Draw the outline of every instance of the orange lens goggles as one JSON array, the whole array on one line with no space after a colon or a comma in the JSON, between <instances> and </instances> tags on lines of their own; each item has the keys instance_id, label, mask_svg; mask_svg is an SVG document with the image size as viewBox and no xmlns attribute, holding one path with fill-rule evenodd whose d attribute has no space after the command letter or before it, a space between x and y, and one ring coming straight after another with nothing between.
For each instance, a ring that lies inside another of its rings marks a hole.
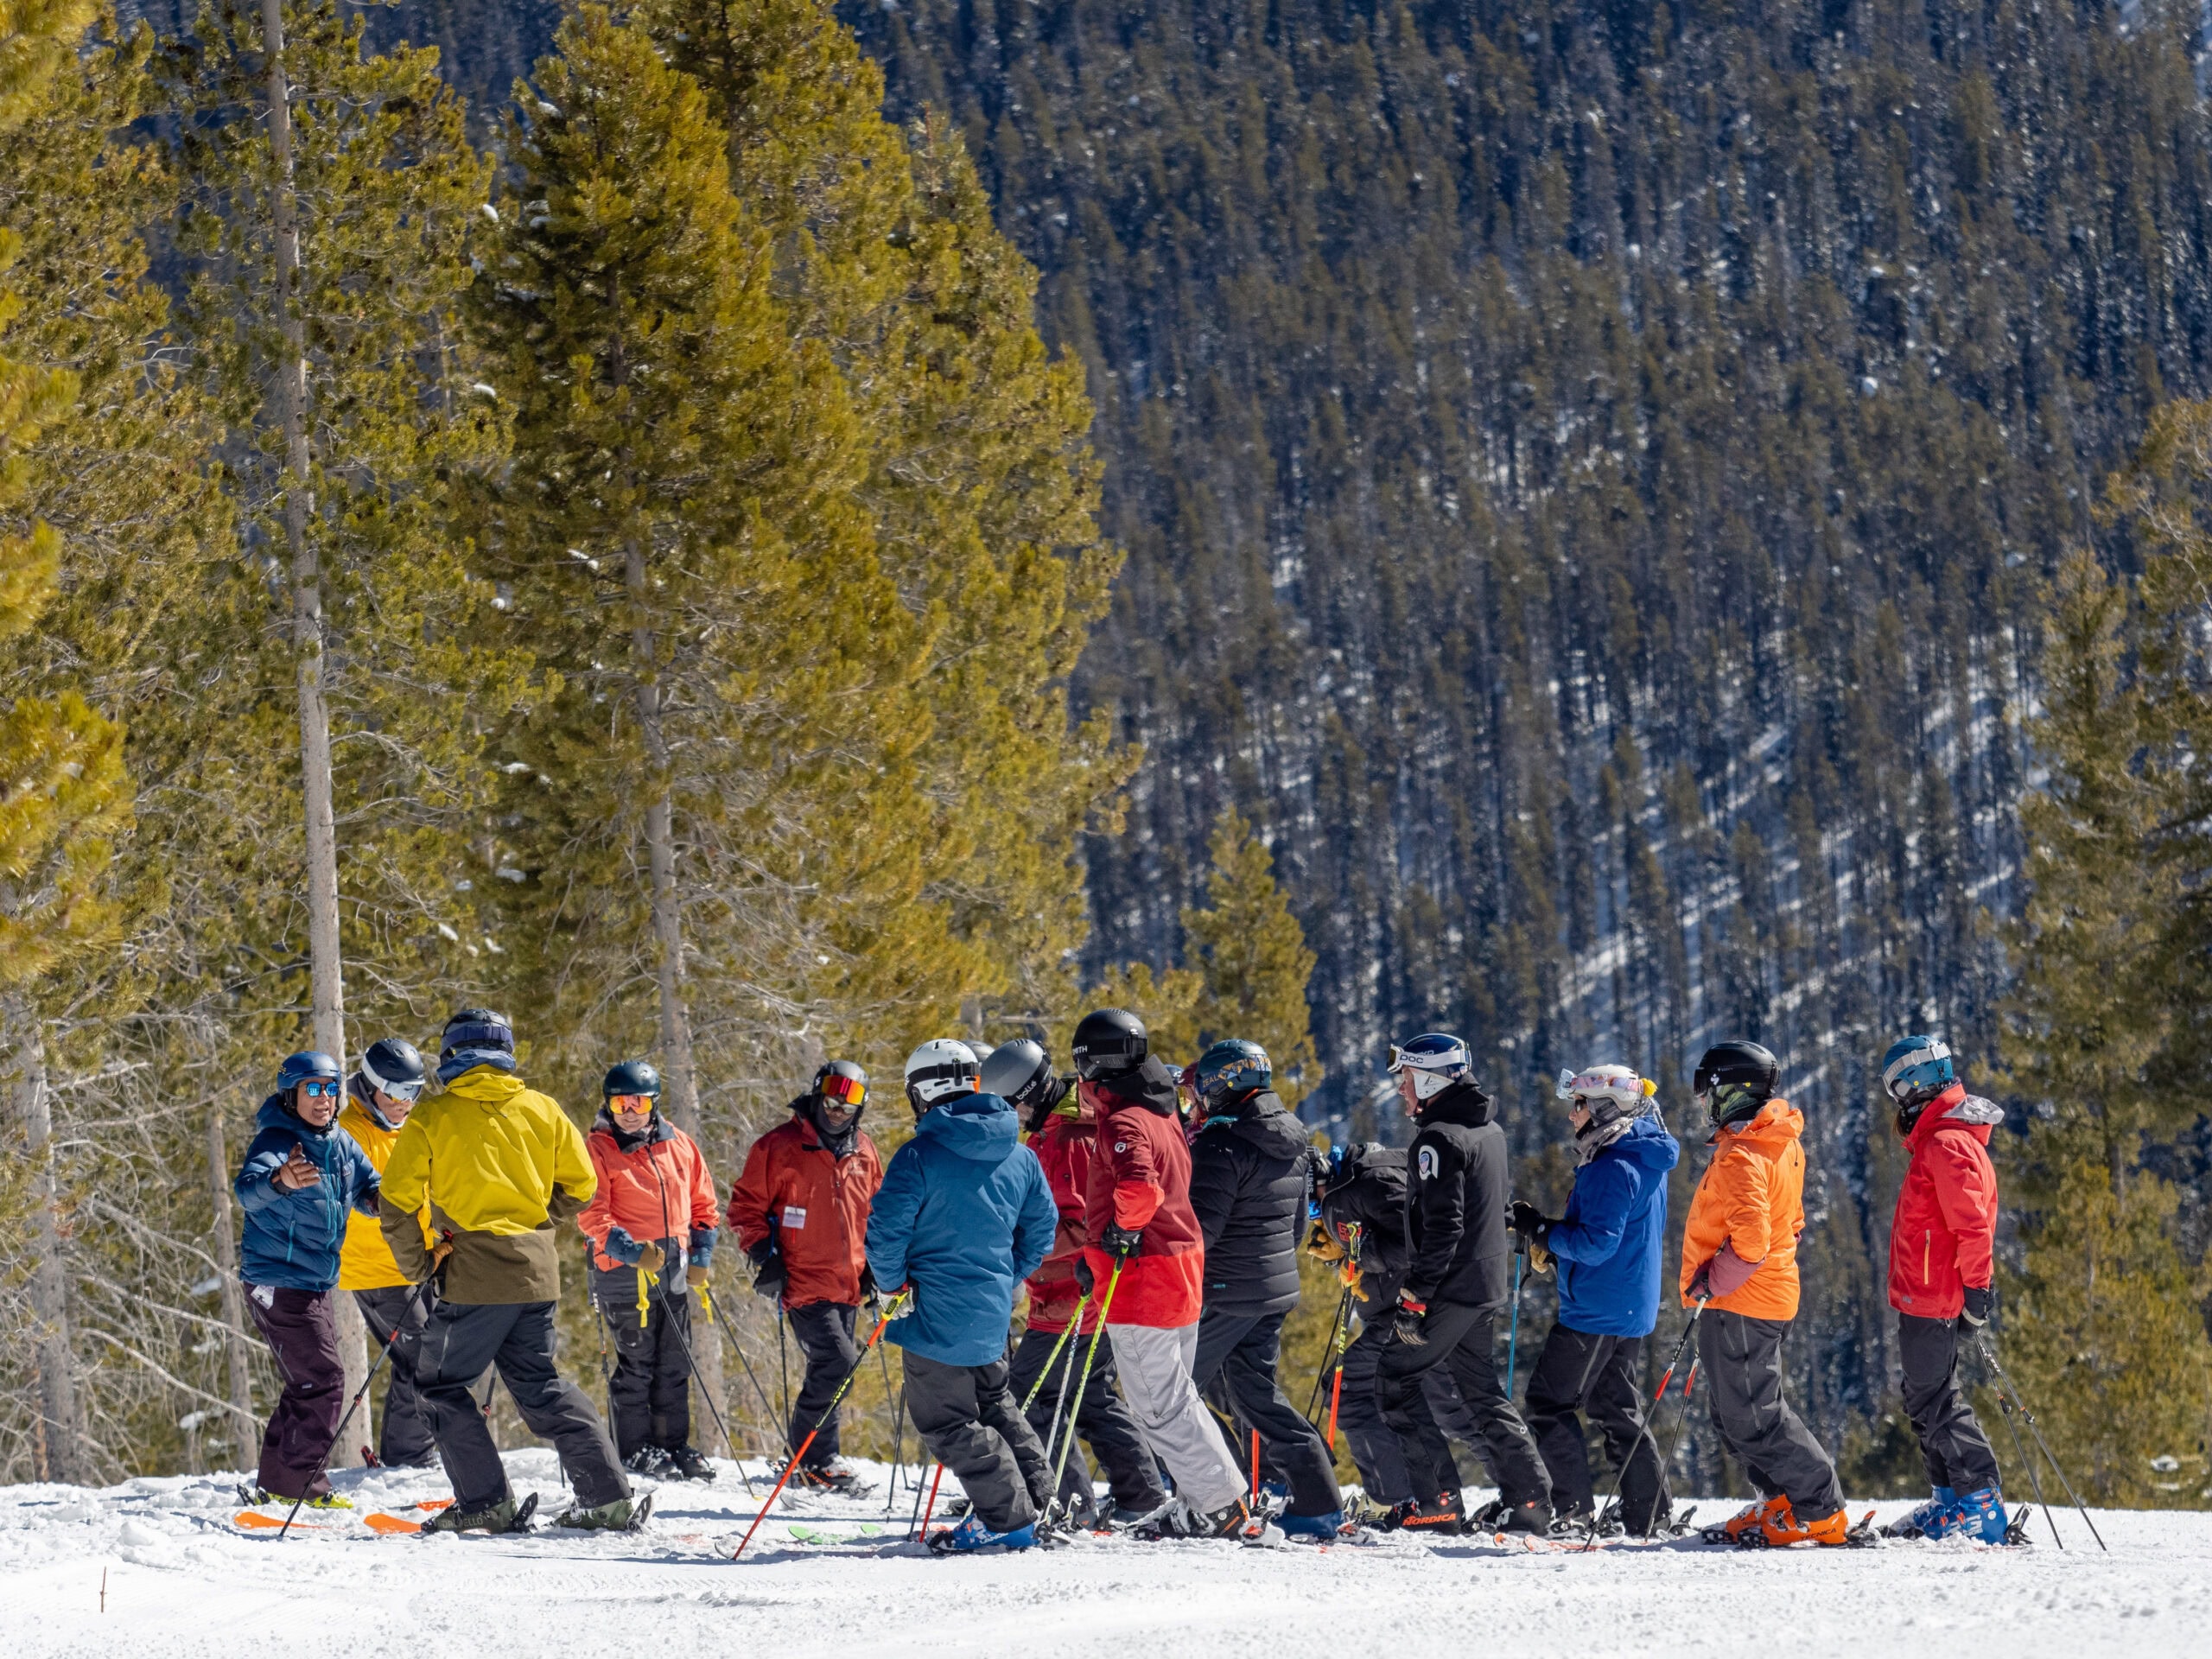
<instances>
[{"instance_id":1,"label":"orange lens goggles","mask_svg":"<svg viewBox=\"0 0 2212 1659\"><path fill-rule=\"evenodd\" d=\"M619 1115L645 1113L652 1110L656 1103L653 1096L639 1094L610 1096L607 1103L611 1111Z\"/></svg>"},{"instance_id":2,"label":"orange lens goggles","mask_svg":"<svg viewBox=\"0 0 2212 1659\"><path fill-rule=\"evenodd\" d=\"M833 1073L822 1079L820 1092L824 1099L856 1107L864 1103L868 1085L861 1080Z\"/></svg>"}]
</instances>

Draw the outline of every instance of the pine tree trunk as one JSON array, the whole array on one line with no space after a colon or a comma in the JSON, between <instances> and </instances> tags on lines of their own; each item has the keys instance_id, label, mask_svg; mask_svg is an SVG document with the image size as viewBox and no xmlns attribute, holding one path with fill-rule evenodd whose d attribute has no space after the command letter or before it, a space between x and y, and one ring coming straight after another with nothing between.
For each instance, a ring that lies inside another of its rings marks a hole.
<instances>
[{"instance_id":1,"label":"pine tree trunk","mask_svg":"<svg viewBox=\"0 0 2212 1659\"><path fill-rule=\"evenodd\" d=\"M11 999L10 1024L18 1042L17 1105L24 1128L26 1153L35 1169L31 1193L37 1213L29 1300L36 1322L34 1343L42 1452L41 1478L81 1485L90 1481L70 1338L67 1268L58 1218L59 1187L51 1157L52 1124L41 1029L25 999Z\"/></svg>"},{"instance_id":2,"label":"pine tree trunk","mask_svg":"<svg viewBox=\"0 0 2212 1659\"><path fill-rule=\"evenodd\" d=\"M232 1218L231 1179L220 1109L211 1109L207 1129L207 1160L213 1205L213 1248L219 1268L223 1319L228 1332L226 1344L228 1374L231 1428L238 1468L251 1472L257 1465L260 1426L253 1413L242 1284L238 1275Z\"/></svg>"},{"instance_id":3,"label":"pine tree trunk","mask_svg":"<svg viewBox=\"0 0 2212 1659\"><path fill-rule=\"evenodd\" d=\"M262 0L272 176L270 195L282 354L276 381L285 457L283 519L290 557L307 873L313 1042L343 1063L345 1055L333 772L328 713L323 690L324 634L318 555L308 529L312 505L304 320L301 313L301 263L281 0ZM348 1399L366 1376L365 1330L349 1294L336 1295L334 1308ZM362 1460L355 1445L333 1447L332 1467L358 1467Z\"/></svg>"}]
</instances>

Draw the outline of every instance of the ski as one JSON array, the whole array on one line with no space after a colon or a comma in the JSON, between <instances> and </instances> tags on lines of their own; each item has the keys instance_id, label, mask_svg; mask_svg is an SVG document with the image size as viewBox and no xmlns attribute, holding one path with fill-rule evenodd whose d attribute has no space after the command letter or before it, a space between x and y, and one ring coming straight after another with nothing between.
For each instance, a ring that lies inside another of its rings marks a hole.
<instances>
[{"instance_id":1,"label":"ski","mask_svg":"<svg viewBox=\"0 0 2212 1659\"><path fill-rule=\"evenodd\" d=\"M233 1524L241 1529L251 1530L283 1531L286 1522L281 1518L251 1510L239 1512L232 1517ZM291 1530L328 1530L327 1524L293 1522Z\"/></svg>"},{"instance_id":2,"label":"ski","mask_svg":"<svg viewBox=\"0 0 2212 1659\"><path fill-rule=\"evenodd\" d=\"M874 1539L882 1535L886 1529L880 1523L863 1522L852 1533L834 1533L811 1525L792 1524L786 1527L787 1535L793 1541L806 1544L839 1544Z\"/></svg>"}]
</instances>

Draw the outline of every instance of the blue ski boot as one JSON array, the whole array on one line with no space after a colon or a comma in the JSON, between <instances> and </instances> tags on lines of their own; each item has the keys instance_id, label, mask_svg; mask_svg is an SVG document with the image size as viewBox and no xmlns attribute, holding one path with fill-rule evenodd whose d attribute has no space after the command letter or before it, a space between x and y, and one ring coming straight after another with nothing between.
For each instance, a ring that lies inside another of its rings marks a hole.
<instances>
[{"instance_id":1,"label":"blue ski boot","mask_svg":"<svg viewBox=\"0 0 2212 1659\"><path fill-rule=\"evenodd\" d=\"M1905 1516L1882 1529L1885 1536L1909 1539L1941 1537L1942 1534L1935 1529L1939 1516L1954 1508L1959 1501L1957 1493L1950 1486L1934 1487L1931 1497L1917 1506Z\"/></svg>"},{"instance_id":2,"label":"blue ski boot","mask_svg":"<svg viewBox=\"0 0 2212 1659\"><path fill-rule=\"evenodd\" d=\"M1275 1523L1287 1537L1308 1539L1324 1542L1333 1541L1344 1529L1345 1519L1342 1510L1313 1516L1296 1515L1286 1512L1274 1517Z\"/></svg>"},{"instance_id":3,"label":"blue ski boot","mask_svg":"<svg viewBox=\"0 0 2212 1659\"><path fill-rule=\"evenodd\" d=\"M1963 1537L1988 1545L2001 1545L2007 1540L2008 1519L1999 1489L1993 1486L1955 1495L1953 1503L1935 1517L1924 1534L1930 1538Z\"/></svg>"},{"instance_id":4,"label":"blue ski boot","mask_svg":"<svg viewBox=\"0 0 2212 1659\"><path fill-rule=\"evenodd\" d=\"M941 1530L928 1541L930 1548L941 1552L966 1553L993 1548L1023 1549L1036 1546L1034 1523L1004 1532L990 1531L973 1510L956 1527Z\"/></svg>"}]
</instances>

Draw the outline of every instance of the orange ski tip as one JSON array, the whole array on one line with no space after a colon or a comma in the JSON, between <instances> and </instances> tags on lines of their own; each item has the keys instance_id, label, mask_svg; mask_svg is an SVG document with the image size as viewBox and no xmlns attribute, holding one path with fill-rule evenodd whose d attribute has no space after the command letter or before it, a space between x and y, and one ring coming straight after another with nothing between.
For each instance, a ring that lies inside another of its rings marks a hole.
<instances>
[{"instance_id":1,"label":"orange ski tip","mask_svg":"<svg viewBox=\"0 0 2212 1659\"><path fill-rule=\"evenodd\" d=\"M252 1510L245 1510L233 1516L233 1524L244 1529L282 1531L287 1523L281 1518L269 1516ZM292 1529L311 1530L322 1529L318 1523L293 1522Z\"/></svg>"},{"instance_id":2,"label":"orange ski tip","mask_svg":"<svg viewBox=\"0 0 2212 1659\"><path fill-rule=\"evenodd\" d=\"M387 1514L372 1513L364 1516L364 1523L372 1531L385 1535L407 1535L418 1534L423 1530L420 1523Z\"/></svg>"}]
</instances>

